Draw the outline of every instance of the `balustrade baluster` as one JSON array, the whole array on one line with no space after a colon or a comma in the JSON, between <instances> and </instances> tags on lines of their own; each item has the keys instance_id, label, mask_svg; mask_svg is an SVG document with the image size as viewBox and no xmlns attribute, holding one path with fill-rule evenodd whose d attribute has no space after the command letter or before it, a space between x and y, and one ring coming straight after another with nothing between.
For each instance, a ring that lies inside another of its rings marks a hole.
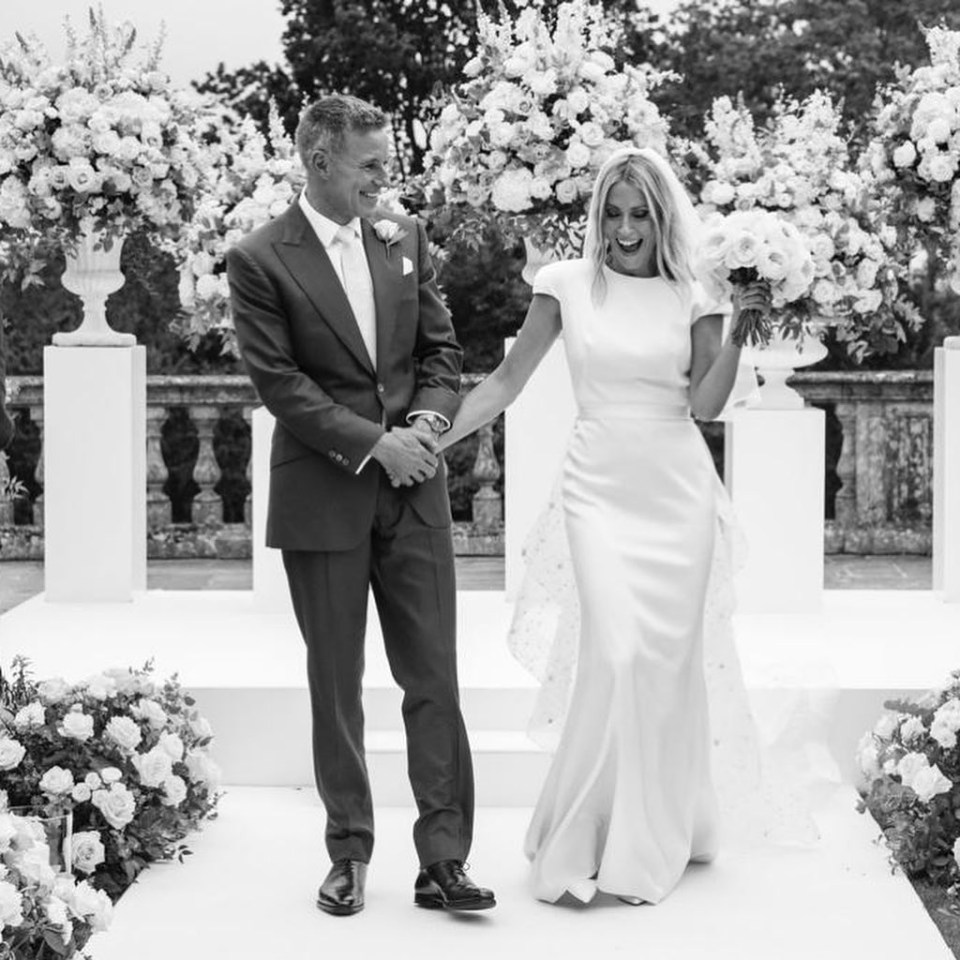
<instances>
[{"instance_id":1,"label":"balustrade baluster","mask_svg":"<svg viewBox=\"0 0 960 960\"><path fill-rule=\"evenodd\" d=\"M478 532L490 533L499 528L503 519L503 508L501 496L495 489L494 485L501 476L502 472L494 451L494 433L493 422L479 429L477 454L472 474L482 484L472 499L472 512L474 527Z\"/></svg>"},{"instance_id":2,"label":"balustrade baluster","mask_svg":"<svg viewBox=\"0 0 960 960\"><path fill-rule=\"evenodd\" d=\"M4 452L0 451L0 527L9 526L13 525L14 521L14 505L13 498L6 491L7 482L11 479L7 460L7 456Z\"/></svg>"},{"instance_id":3,"label":"balustrade baluster","mask_svg":"<svg viewBox=\"0 0 960 960\"><path fill-rule=\"evenodd\" d=\"M855 526L858 520L856 466L857 408L857 401L838 401L834 410L842 428L842 439L840 456L836 468L837 475L841 485L835 496L835 521L842 528Z\"/></svg>"},{"instance_id":4,"label":"balustrade baluster","mask_svg":"<svg viewBox=\"0 0 960 960\"><path fill-rule=\"evenodd\" d=\"M212 405L191 405L190 412L198 433L199 449L193 477L200 489L192 503L192 520L197 525L212 523L223 524L222 500L215 488L220 479L221 472L215 456L213 441L215 427L220 418L220 408Z\"/></svg>"},{"instance_id":5,"label":"balustrade baluster","mask_svg":"<svg viewBox=\"0 0 960 960\"><path fill-rule=\"evenodd\" d=\"M44 484L45 471L44 467L45 457L45 437L43 411L42 402L36 406L30 405L30 418L36 425L39 431L40 447L37 462L34 473L35 480L40 485L40 490L33 502L33 524L41 529L45 526L44 509L45 505Z\"/></svg>"},{"instance_id":6,"label":"balustrade baluster","mask_svg":"<svg viewBox=\"0 0 960 960\"><path fill-rule=\"evenodd\" d=\"M147 516L148 530L155 531L172 523L172 505L168 496L163 490L168 477L168 471L162 453L162 429L167 417L167 410L165 406L147 405L146 426Z\"/></svg>"},{"instance_id":7,"label":"balustrade baluster","mask_svg":"<svg viewBox=\"0 0 960 960\"><path fill-rule=\"evenodd\" d=\"M245 499L243 512L244 524L249 530L252 526L253 483L252 478L253 461L252 440L252 416L254 407L246 404L242 409L242 413L243 419L250 431L251 436L250 451L248 456L244 474L249 485L248 492Z\"/></svg>"}]
</instances>

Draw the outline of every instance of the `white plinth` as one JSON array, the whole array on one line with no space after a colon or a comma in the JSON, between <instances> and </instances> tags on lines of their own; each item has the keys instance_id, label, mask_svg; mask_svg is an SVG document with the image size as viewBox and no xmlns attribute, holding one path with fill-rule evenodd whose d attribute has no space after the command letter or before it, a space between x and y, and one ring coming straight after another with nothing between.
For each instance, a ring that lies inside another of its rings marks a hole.
<instances>
[{"instance_id":1,"label":"white plinth","mask_svg":"<svg viewBox=\"0 0 960 960\"><path fill-rule=\"evenodd\" d=\"M44 452L45 544L45 595L48 602L131 601L133 591L146 590L146 350L141 345L129 348L93 347L74 348L48 347L44 350Z\"/></svg>"},{"instance_id":2,"label":"white plinth","mask_svg":"<svg viewBox=\"0 0 960 960\"><path fill-rule=\"evenodd\" d=\"M945 338L943 347L936 349L934 368L934 468L933 497L933 588L943 592L943 600L960 604L960 337Z\"/></svg>"},{"instance_id":3,"label":"white plinth","mask_svg":"<svg viewBox=\"0 0 960 960\"><path fill-rule=\"evenodd\" d=\"M523 547L533 524L546 505L556 481L576 412L563 344L559 341L549 351L517 399L505 413L505 471L504 496L505 588L508 599L514 599L523 577ZM505 341L505 350L509 350L513 342L512 338Z\"/></svg>"},{"instance_id":4,"label":"white plinth","mask_svg":"<svg viewBox=\"0 0 960 960\"><path fill-rule=\"evenodd\" d=\"M824 413L820 409L770 410L751 408L734 411L727 424L725 450L725 478L748 543L747 563L737 578L738 609L746 613L815 613L821 609L823 586L824 488L823 468L825 453Z\"/></svg>"},{"instance_id":5,"label":"white plinth","mask_svg":"<svg viewBox=\"0 0 960 960\"><path fill-rule=\"evenodd\" d=\"M268 497L270 474L270 451L275 419L264 406L259 406L252 412L252 459L251 480L253 492L252 507L253 593L255 608L266 611L286 611L292 609L288 586L280 550L267 548L265 544Z\"/></svg>"}]
</instances>

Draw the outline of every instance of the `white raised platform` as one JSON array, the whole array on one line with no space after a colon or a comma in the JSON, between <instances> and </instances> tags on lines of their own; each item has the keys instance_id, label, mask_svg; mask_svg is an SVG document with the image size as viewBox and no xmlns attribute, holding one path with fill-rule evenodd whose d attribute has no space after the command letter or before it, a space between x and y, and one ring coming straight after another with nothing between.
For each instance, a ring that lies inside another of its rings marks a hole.
<instances>
[{"instance_id":1,"label":"white raised platform","mask_svg":"<svg viewBox=\"0 0 960 960\"><path fill-rule=\"evenodd\" d=\"M674 893L656 907L632 907L606 897L587 907L542 904L529 896L521 845L530 810L479 808L470 874L496 891L499 906L484 914L449 916L414 908L411 895L416 863L410 832L413 808L377 808L377 844L368 879L366 911L350 919L326 917L313 906L315 890L327 867L321 836L322 812L310 789L234 788L221 802L221 816L188 842L196 853L183 864L156 865L144 873L119 904L112 929L91 939L88 949L97 960L167 960L172 954L183 960L332 957L420 960L427 956L476 960L530 958L557 960L618 957L658 960L848 960L868 957L872 960L952 960L951 954L906 879L891 874L883 851L875 845L873 821L854 812L854 791L839 789L817 815L824 839L811 850L727 848L713 865L691 867Z\"/></svg>"},{"instance_id":2,"label":"white raised platform","mask_svg":"<svg viewBox=\"0 0 960 960\"><path fill-rule=\"evenodd\" d=\"M21 652L29 657L36 675L77 679L110 666L139 665L153 658L159 677L177 672L215 728L215 753L229 784L285 786L312 784L309 707L304 675L304 647L291 614L259 609L250 591L152 591L135 594L132 604L51 604L38 595L0 617L0 663ZM761 725L778 710L792 689L817 691L833 753L847 781L855 780L853 753L861 734L873 725L887 697L920 694L960 665L960 605L943 603L939 594L928 591L827 591L820 614L741 614L736 619L737 636L746 684ZM479 805L531 805L547 768L547 759L523 734L535 692L534 682L510 655L504 644L512 609L501 592L465 591L459 592L459 669L464 711L475 755ZM376 615L370 611L364 702L376 802L392 806L410 802L400 714L400 695L389 674Z\"/></svg>"}]
</instances>

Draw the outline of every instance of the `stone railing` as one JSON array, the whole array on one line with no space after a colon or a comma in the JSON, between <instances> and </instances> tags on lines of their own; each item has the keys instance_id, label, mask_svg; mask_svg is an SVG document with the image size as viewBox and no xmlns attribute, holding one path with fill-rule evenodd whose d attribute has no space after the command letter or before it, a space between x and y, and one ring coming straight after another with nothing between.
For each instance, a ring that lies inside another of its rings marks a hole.
<instances>
[{"instance_id":1,"label":"stone railing","mask_svg":"<svg viewBox=\"0 0 960 960\"><path fill-rule=\"evenodd\" d=\"M825 551L859 553L929 553L931 544L932 374L927 371L900 372L800 373L791 380L809 402L826 410L827 454L824 469L826 493ZM148 550L150 557L242 557L250 555L250 413L258 401L248 379L241 376L165 376L147 378L147 480ZM14 503L0 494L0 558L42 557L43 508L42 443L43 381L38 377L9 377L19 435L5 467L0 456L0 490L7 470L26 484L29 496ZM502 424L499 420L449 453L451 494L460 507L454 533L457 553L502 554L501 446ZM723 428L717 423L702 427L719 468L722 464ZM470 390L484 375L466 375L465 387ZM109 504L78 505L78 509L109 509Z\"/></svg>"},{"instance_id":2,"label":"stone railing","mask_svg":"<svg viewBox=\"0 0 960 960\"><path fill-rule=\"evenodd\" d=\"M146 424L148 555L152 557L250 557L251 486L250 481L250 416L258 400L249 379L243 376L150 376L147 383L147 420ZM9 377L10 406L19 432L6 461L0 456L0 559L43 557L43 379L39 377ZM451 479L459 486L460 513L469 515L455 524L455 545L459 553L497 554L502 552L502 498L497 486L502 472L494 449L499 424L486 427L458 453L459 475ZM11 473L27 486L28 495L15 501L3 495L2 484ZM467 390L483 379L482 375L466 375L464 381ZM109 504L82 504L78 509L110 510Z\"/></svg>"}]
</instances>

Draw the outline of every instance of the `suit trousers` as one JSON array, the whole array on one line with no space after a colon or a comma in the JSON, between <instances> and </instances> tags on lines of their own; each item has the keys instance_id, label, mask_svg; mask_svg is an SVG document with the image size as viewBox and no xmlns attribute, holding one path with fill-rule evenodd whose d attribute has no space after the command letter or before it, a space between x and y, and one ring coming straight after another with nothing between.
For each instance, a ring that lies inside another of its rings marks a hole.
<instances>
[{"instance_id":1,"label":"suit trousers","mask_svg":"<svg viewBox=\"0 0 960 960\"><path fill-rule=\"evenodd\" d=\"M373 805L364 752L364 719L361 699L368 596L372 586L391 672L403 692L402 712L407 738L408 772L419 814L414 827L414 843L422 866L446 859L465 860L472 840L474 801L472 760L460 707L456 660L456 590L451 530L424 525L400 490L392 488L382 471L374 522L369 536L353 549L332 552L283 550L283 557L295 613L307 650L307 669L312 712L313 759L317 787L327 812L326 843L331 860L347 858L368 862L374 846Z\"/></svg>"}]
</instances>

